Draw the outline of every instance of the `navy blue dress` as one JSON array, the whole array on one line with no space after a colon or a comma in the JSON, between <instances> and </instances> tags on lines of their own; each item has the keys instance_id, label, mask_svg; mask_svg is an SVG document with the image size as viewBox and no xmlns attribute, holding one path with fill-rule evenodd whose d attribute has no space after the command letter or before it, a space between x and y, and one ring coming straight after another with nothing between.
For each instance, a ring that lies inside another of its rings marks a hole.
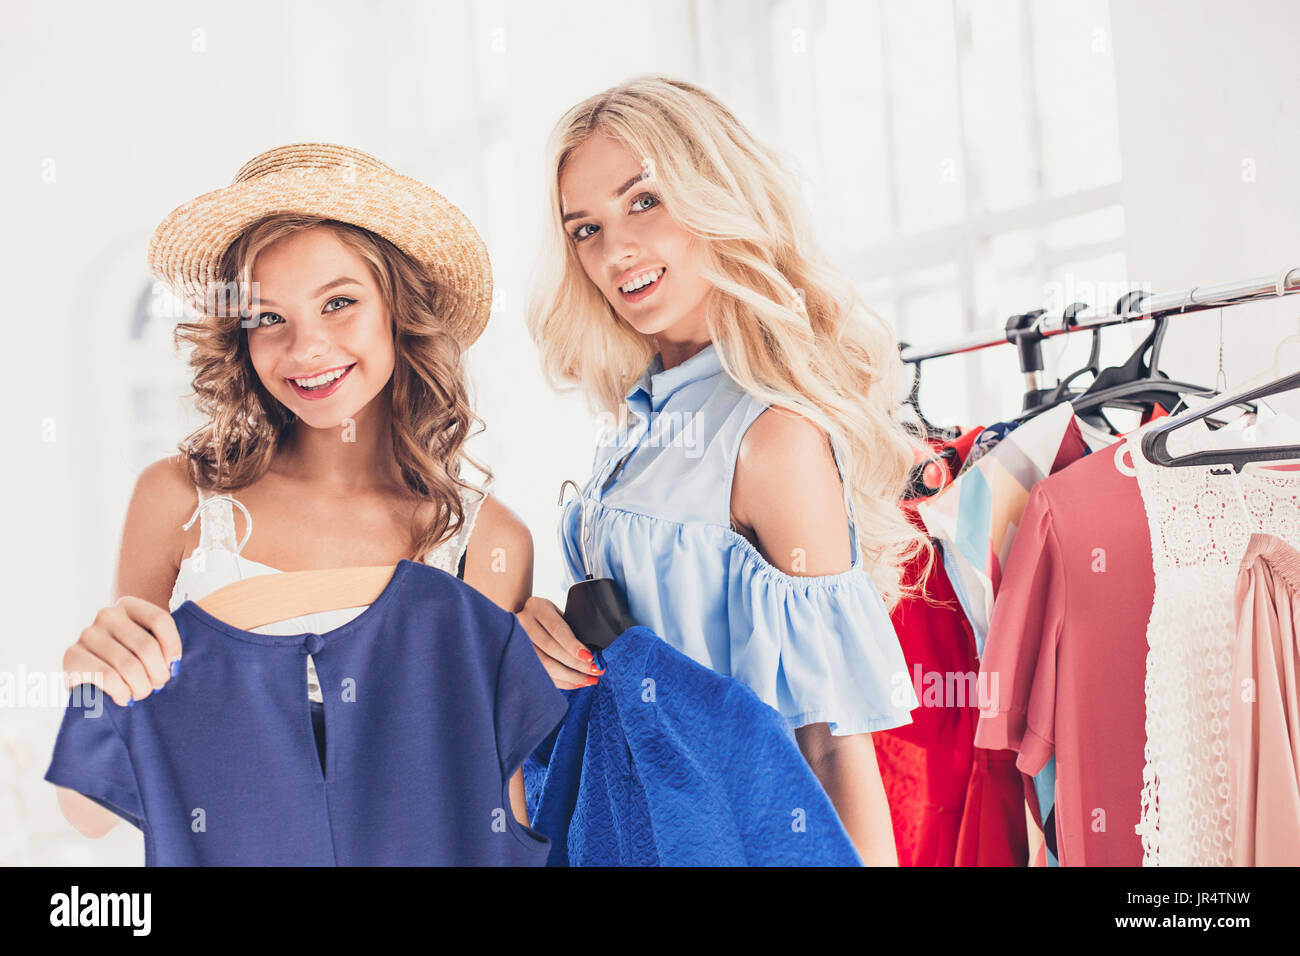
<instances>
[{"instance_id":1,"label":"navy blue dress","mask_svg":"<svg viewBox=\"0 0 1300 956\"><path fill-rule=\"evenodd\" d=\"M510 809L508 779L565 715L567 707L515 616L442 569L403 559L377 601L339 628L320 634L266 635L234 628L187 600L172 613L184 647L181 667L160 692L121 708L91 683L72 688L45 780L81 792L143 830L147 865L543 865L551 844L545 835L518 823ZM323 690L328 746L321 765L304 688L307 654L312 654Z\"/></svg>"}]
</instances>

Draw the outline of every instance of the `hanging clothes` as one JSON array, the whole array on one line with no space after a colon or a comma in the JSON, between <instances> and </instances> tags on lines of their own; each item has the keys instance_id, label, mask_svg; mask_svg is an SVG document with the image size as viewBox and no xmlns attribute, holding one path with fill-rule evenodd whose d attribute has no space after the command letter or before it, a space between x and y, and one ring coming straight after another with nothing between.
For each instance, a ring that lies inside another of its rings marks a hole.
<instances>
[{"instance_id":1,"label":"hanging clothes","mask_svg":"<svg viewBox=\"0 0 1300 956\"><path fill-rule=\"evenodd\" d=\"M965 459L960 470L959 475L963 474L971 468L1003 439L1022 423L1016 420L997 422L982 428Z\"/></svg>"},{"instance_id":2,"label":"hanging clothes","mask_svg":"<svg viewBox=\"0 0 1300 956\"><path fill-rule=\"evenodd\" d=\"M977 650L981 655L1000 581L1029 492L1038 482L1090 453L1070 404L1063 402L1009 431L991 425L980 434L1001 434L999 441L945 491L917 507L929 533L941 542L945 566L957 596L973 627ZM1013 750L1004 750L976 763L969 783L964 838L959 841L958 865L978 865L981 859L1005 860L1001 865L1056 864L1045 845L1042 853L1029 858L1029 835L1022 842L1019 831L1026 829L1024 808L1027 804L1036 848L1042 844L1044 823L1052 809L1055 767L1044 767L1038 778L1022 779ZM996 849L980 846L983 839L998 844ZM1009 821L1012 830L1001 829Z\"/></svg>"},{"instance_id":3,"label":"hanging clothes","mask_svg":"<svg viewBox=\"0 0 1300 956\"><path fill-rule=\"evenodd\" d=\"M403 559L379 597L356 617L327 632L271 636L234 628L188 599L172 613L185 652L178 671L160 691L122 708L89 683L72 688L45 780L80 792L143 831L146 866L544 865L551 845L546 835L518 823L510 808L509 781L524 759L565 715L566 705L516 617L441 569ZM306 655L315 657L328 729L327 758L322 766L312 734L305 687Z\"/></svg>"},{"instance_id":4,"label":"hanging clothes","mask_svg":"<svg viewBox=\"0 0 1300 956\"><path fill-rule=\"evenodd\" d=\"M1236 866L1300 866L1300 552L1275 535L1254 534L1240 563L1234 597L1236 644L1229 715L1229 805L1233 830L1232 863Z\"/></svg>"},{"instance_id":5,"label":"hanging clothes","mask_svg":"<svg viewBox=\"0 0 1300 956\"><path fill-rule=\"evenodd\" d=\"M1017 751L1017 768L1036 776L1054 757L1056 766L1055 843L1062 866L1140 866L1142 843L1136 833L1144 758L1146 626L1155 587L1146 517L1126 440L1088 456L1038 483L1030 494L998 594L980 667L997 685L997 705L981 714L975 737L976 747Z\"/></svg>"},{"instance_id":6,"label":"hanging clothes","mask_svg":"<svg viewBox=\"0 0 1300 956\"><path fill-rule=\"evenodd\" d=\"M916 508L929 533L942 543L945 567L975 631L977 648L982 653L997 587L1030 489L1039 481L1089 453L1069 403L1063 403L1027 421L1006 436L948 489Z\"/></svg>"},{"instance_id":7,"label":"hanging clothes","mask_svg":"<svg viewBox=\"0 0 1300 956\"><path fill-rule=\"evenodd\" d=\"M925 699L926 688L938 674L941 687L948 686L943 675L977 675L979 667L971 628L956 599L941 560L934 561L924 583L929 596L904 597L890 613L915 691L922 702L909 725L872 734L877 760L889 803L900 866L954 866L959 832L974 755L974 730L979 706L974 694L964 700ZM919 468L917 485L936 492L954 479L982 428L975 426L949 442L933 441L934 459ZM923 563L919 555L903 567L903 581L909 585L916 583ZM914 509L921 498L902 501L903 511L920 531L925 529Z\"/></svg>"},{"instance_id":8,"label":"hanging clothes","mask_svg":"<svg viewBox=\"0 0 1300 956\"><path fill-rule=\"evenodd\" d=\"M534 828L551 836L550 866L859 866L863 863L823 788L805 760L785 719L743 683L716 673L669 646L647 627L635 626L622 633L609 647L595 652L595 663L606 670L598 685L561 692L569 699L567 716L523 764Z\"/></svg>"},{"instance_id":9,"label":"hanging clothes","mask_svg":"<svg viewBox=\"0 0 1300 956\"><path fill-rule=\"evenodd\" d=\"M1143 865L1230 865L1233 858L1233 831L1230 808L1229 715L1236 689L1231 684L1236 639L1233 602L1238 571L1252 533L1277 535L1294 547L1300 534L1300 472L1247 468L1240 472L1210 465L1161 467L1151 463L1136 449L1132 454L1151 536L1155 588L1147 633L1146 718L1147 738L1139 830L1144 847ZM1182 430L1198 449L1212 445L1211 434L1202 419L1188 423Z\"/></svg>"}]
</instances>

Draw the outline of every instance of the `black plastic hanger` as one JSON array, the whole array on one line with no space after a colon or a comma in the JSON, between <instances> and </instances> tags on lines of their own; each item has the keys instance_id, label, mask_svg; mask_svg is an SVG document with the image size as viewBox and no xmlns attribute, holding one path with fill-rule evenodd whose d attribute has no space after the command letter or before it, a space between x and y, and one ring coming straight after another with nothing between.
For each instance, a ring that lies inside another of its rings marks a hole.
<instances>
[{"instance_id":1,"label":"black plastic hanger","mask_svg":"<svg viewBox=\"0 0 1300 956\"><path fill-rule=\"evenodd\" d=\"M567 480L561 485L561 504L566 486L571 484L579 491L580 523L579 536L580 552L585 578L573 584L568 591L562 616L576 637L588 647L602 650L608 647L625 631L636 624L630 613L625 597L617 582L610 578L594 578L590 570L591 566L585 550L586 543L585 526L586 510L581 491L575 482Z\"/></svg>"},{"instance_id":2,"label":"black plastic hanger","mask_svg":"<svg viewBox=\"0 0 1300 956\"><path fill-rule=\"evenodd\" d=\"M1061 401L1077 397L1083 393L1082 389L1070 390L1069 385L1073 380L1086 373L1090 373L1095 378L1100 372L1100 364L1101 326L1092 330L1092 340L1088 364L1071 373L1042 398L1041 404L1028 408L1013 419L1022 423L1060 404ZM1077 325L1077 315L1087 309L1087 304L1080 302L1074 302L1063 311L1062 325L1065 329Z\"/></svg>"},{"instance_id":3,"label":"black plastic hanger","mask_svg":"<svg viewBox=\"0 0 1300 956\"><path fill-rule=\"evenodd\" d=\"M914 362L915 372L909 394L904 404L911 408L929 436L945 441L950 441L960 436L961 432L960 428L937 426L930 422L921 411L919 405L919 392L921 377L921 362ZM911 344L906 342L899 342L900 355Z\"/></svg>"},{"instance_id":4,"label":"black plastic hanger","mask_svg":"<svg viewBox=\"0 0 1300 956\"><path fill-rule=\"evenodd\" d=\"M1093 329L1088 363L1059 382L1055 390L1048 398L1049 403L1056 404L1069 394L1068 387L1073 380L1083 374L1090 373L1094 378L1100 374L1100 339L1101 327ZM1063 325L1067 328L1077 325L1077 315L1087 309L1087 304L1080 302L1075 302L1065 309L1063 315Z\"/></svg>"},{"instance_id":5,"label":"black plastic hanger","mask_svg":"<svg viewBox=\"0 0 1300 956\"><path fill-rule=\"evenodd\" d=\"M1172 456L1167 449L1169 437L1176 430L1195 421L1207 418L1213 413L1229 407L1274 395L1300 387L1300 371L1253 389L1243 394L1229 396L1198 411L1184 413L1159 423L1143 434L1141 445L1143 454L1148 461L1166 467L1184 467L1221 464L1231 465L1237 473L1249 462L1278 460L1300 458L1300 445L1278 445L1248 448L1228 448L1199 451L1179 456Z\"/></svg>"},{"instance_id":6,"label":"black plastic hanger","mask_svg":"<svg viewBox=\"0 0 1300 956\"><path fill-rule=\"evenodd\" d=\"M1217 394L1213 389L1171 379L1158 368L1159 354L1166 329L1167 315L1155 316L1153 329L1128 359L1120 365L1107 368L1098 373L1092 384L1079 396L1071 400L1076 414L1095 425L1116 431L1100 412L1106 407L1130 408L1149 414L1157 405L1167 411L1177 408L1187 394L1207 396ZM1116 312L1123 312L1125 300L1121 300Z\"/></svg>"}]
</instances>

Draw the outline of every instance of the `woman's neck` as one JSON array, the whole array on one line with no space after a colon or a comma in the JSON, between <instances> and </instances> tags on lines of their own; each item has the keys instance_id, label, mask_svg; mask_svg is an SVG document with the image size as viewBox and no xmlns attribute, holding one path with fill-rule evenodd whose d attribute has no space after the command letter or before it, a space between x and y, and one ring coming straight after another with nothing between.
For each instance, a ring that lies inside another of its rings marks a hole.
<instances>
[{"instance_id":1,"label":"woman's neck","mask_svg":"<svg viewBox=\"0 0 1300 956\"><path fill-rule=\"evenodd\" d=\"M367 413L367 409L335 427L323 428L311 427L300 420L295 423L277 454L272 470L296 481L307 482L331 494L346 495L380 489L392 489L402 484L392 445L390 418Z\"/></svg>"}]
</instances>

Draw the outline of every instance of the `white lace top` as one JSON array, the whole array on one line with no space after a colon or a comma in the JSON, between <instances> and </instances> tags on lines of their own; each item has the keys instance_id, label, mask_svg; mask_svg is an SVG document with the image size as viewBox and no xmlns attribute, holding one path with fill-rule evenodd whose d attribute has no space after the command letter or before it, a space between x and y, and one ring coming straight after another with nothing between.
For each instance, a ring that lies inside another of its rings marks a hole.
<instances>
[{"instance_id":1,"label":"white lace top","mask_svg":"<svg viewBox=\"0 0 1300 956\"><path fill-rule=\"evenodd\" d=\"M1229 801L1229 695L1243 691L1232 686L1234 635L1233 597L1239 565L1253 532L1274 534L1293 546L1300 545L1300 472L1259 470L1248 466L1238 475L1228 466L1160 467L1146 461L1135 438L1130 440L1131 455L1148 520L1153 559L1154 593L1147 634L1145 765L1138 832L1143 842L1143 866L1231 866L1232 825ZM1185 427L1193 447L1208 447L1208 429L1200 421Z\"/></svg>"},{"instance_id":2,"label":"white lace top","mask_svg":"<svg viewBox=\"0 0 1300 956\"><path fill-rule=\"evenodd\" d=\"M187 530L197 517L201 521L200 542L192 554L182 561L169 603L169 610L173 611L186 600L198 600L224 585L252 576L282 572L278 569L242 557L241 553L252 531L252 520L246 508L229 494L216 494L198 488L198 507L184 526ZM425 559L426 563L455 575L472 533L479 509L491 481L479 491L462 490L465 520L458 533L434 549ZM320 633L339 627L365 610L364 606L336 609L287 619L251 629L255 633L284 635L312 632ZM307 655L307 690L310 701L323 702L313 659ZM242 540L236 545L232 503L245 512L246 530Z\"/></svg>"}]
</instances>

